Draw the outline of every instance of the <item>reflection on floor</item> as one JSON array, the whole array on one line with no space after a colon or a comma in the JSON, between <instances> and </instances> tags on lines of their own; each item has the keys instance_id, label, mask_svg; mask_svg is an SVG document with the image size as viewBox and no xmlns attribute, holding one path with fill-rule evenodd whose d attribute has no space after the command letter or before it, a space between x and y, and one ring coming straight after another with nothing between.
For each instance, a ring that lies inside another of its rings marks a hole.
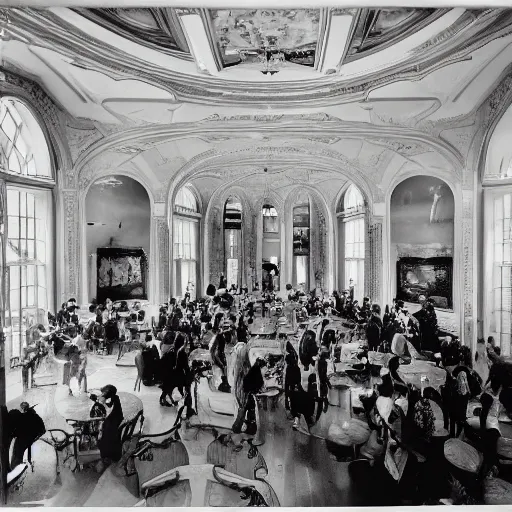
<instances>
[{"instance_id":1,"label":"reflection on floor","mask_svg":"<svg viewBox=\"0 0 512 512\"><path fill-rule=\"evenodd\" d=\"M349 478L348 463L339 462L328 452L323 439L293 431L282 402L275 411L264 411L265 443L258 448L262 458L263 472L268 472L266 479L275 490L281 506L360 506L372 504L365 488L359 492ZM13 506L29 502L47 506L131 506L137 502L137 483L110 468L101 475L90 469L74 473L64 468L58 478L55 471L55 455L50 447L39 441L33 448L34 473L29 473L20 493L11 493L9 504ZM238 456L216 442L212 433L192 428L182 433L182 441L187 453L182 453L183 463L198 464L216 463L223 458L227 469L250 479L259 461L249 459L244 451ZM119 391L133 392L136 374L135 367L116 367L116 356L90 356L88 367L88 386L91 390L109 383L115 384ZM141 386L141 391L136 393L143 402L145 419L144 433L157 433L170 429L175 422L176 409L160 407L158 399L160 388ZM231 428L234 417L213 412L209 401L232 401L231 395L214 392L203 378L199 392L200 399L199 420L202 424L214 424ZM69 428L55 410L53 398L55 387L31 389L22 399L37 405L36 410L44 418L47 428ZM350 402L348 392L338 392L341 407L330 407L328 416L315 428L322 432L332 421L335 414L337 418L347 417ZM10 403L9 408L19 405L20 400Z\"/></svg>"}]
</instances>

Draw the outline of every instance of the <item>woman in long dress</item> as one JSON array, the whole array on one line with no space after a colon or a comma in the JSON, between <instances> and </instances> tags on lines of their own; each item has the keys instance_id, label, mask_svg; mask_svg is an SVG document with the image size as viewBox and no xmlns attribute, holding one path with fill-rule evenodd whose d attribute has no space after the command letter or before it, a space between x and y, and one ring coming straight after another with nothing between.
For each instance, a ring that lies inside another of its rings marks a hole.
<instances>
[{"instance_id":1,"label":"woman in long dress","mask_svg":"<svg viewBox=\"0 0 512 512\"><path fill-rule=\"evenodd\" d=\"M123 413L121 403L115 386L111 385L107 385L100 389L102 394L107 411L107 416L104 421L102 427L99 440L98 445L102 459L116 462L120 460L122 453L122 447L120 429L123 419Z\"/></svg>"}]
</instances>

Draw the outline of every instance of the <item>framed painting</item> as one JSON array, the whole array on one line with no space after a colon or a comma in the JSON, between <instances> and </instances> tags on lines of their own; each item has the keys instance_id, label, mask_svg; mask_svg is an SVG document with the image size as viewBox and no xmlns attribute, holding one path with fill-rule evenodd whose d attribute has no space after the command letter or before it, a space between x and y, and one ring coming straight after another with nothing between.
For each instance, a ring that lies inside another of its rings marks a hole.
<instances>
[{"instance_id":1,"label":"framed painting","mask_svg":"<svg viewBox=\"0 0 512 512\"><path fill-rule=\"evenodd\" d=\"M97 248L97 301L101 304L109 297L112 301L136 299L147 300L146 281L147 256L142 248Z\"/></svg>"},{"instance_id":2,"label":"framed painting","mask_svg":"<svg viewBox=\"0 0 512 512\"><path fill-rule=\"evenodd\" d=\"M397 299L412 303L421 303L428 297L434 301L436 307L444 309L453 309L453 259L450 257L418 258L410 257L405 257L398 260L397 265Z\"/></svg>"}]
</instances>

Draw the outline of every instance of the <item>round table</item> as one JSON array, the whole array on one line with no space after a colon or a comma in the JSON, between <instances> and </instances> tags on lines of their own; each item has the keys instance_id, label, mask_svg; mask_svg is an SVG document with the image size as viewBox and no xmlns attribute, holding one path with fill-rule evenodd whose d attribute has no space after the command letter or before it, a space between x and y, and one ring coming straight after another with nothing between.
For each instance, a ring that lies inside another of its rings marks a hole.
<instances>
[{"instance_id":1,"label":"round table","mask_svg":"<svg viewBox=\"0 0 512 512\"><path fill-rule=\"evenodd\" d=\"M90 410L93 404L87 394L83 394L77 397L70 395L67 387L62 386L57 389L55 397L55 404L57 411L65 420L86 421L90 419ZM118 392L123 413L123 424L128 423L133 420L143 409L143 403L138 397L130 393L124 392Z\"/></svg>"},{"instance_id":2,"label":"round table","mask_svg":"<svg viewBox=\"0 0 512 512\"><path fill-rule=\"evenodd\" d=\"M414 360L409 364L401 364L398 369L398 373L405 383L409 383L420 389L421 387L421 377L425 375L428 379L428 386L432 387L437 390L446 382L446 371L443 369L438 367L433 363L426 361Z\"/></svg>"}]
</instances>

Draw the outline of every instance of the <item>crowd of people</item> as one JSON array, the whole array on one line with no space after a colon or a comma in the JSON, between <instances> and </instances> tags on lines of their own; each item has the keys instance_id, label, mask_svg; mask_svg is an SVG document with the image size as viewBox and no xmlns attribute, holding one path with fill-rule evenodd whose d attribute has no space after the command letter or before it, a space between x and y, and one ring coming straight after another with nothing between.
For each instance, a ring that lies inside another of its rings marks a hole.
<instances>
[{"instance_id":1,"label":"crowd of people","mask_svg":"<svg viewBox=\"0 0 512 512\"><path fill-rule=\"evenodd\" d=\"M175 407L182 402L178 417L184 412L187 420L197 414L193 386L199 371L216 369L219 376L218 391L234 395L236 413L232 428L233 434L256 432L256 396L265 389L264 373L269 361L260 357L250 363L249 348L251 326L259 316L261 322L275 317L282 359L280 380L293 429L299 429L303 417L309 430L329 411L330 374L342 357L343 346L355 342L358 346L358 374L371 376L374 354L388 354L391 359L374 386L369 379L373 394L366 395L374 405L392 399L392 407L399 405L407 416L407 400L416 395L410 423L417 439L424 439L433 433L433 415L426 400L403 381L397 371L401 363L417 359L429 361L447 372L445 382L439 389L439 400L445 412L443 423L449 437L459 437L462 433L479 438L485 461L482 471L492 471L497 462L497 441L500 435L500 414L512 412L512 373L492 337L486 343L480 340L475 355L454 336L440 331L433 302L427 299L418 311L411 315L403 301L396 300L383 311L366 296L360 304L354 297L352 289L327 295L316 290L307 294L287 285L285 298L269 290L252 294L245 287L226 289L210 285L205 296L193 301L188 293L182 300L172 298L160 307L158 315L150 321L140 304L114 303L108 299L103 305L91 304L87 321L80 315L75 300L70 299L54 317L49 315L51 329L47 332L42 325L31 329L29 347L39 347L46 342L52 344L55 353L64 348L72 362L72 374L86 390L86 369L88 353L112 354L114 345L130 335L129 324L145 322L151 327L140 341L135 363L142 385L161 387L159 402L162 407ZM117 461L120 455L115 432L122 419L122 410L114 386L106 386L100 397L92 396L96 412L112 419L103 425L105 442L100 448L107 458ZM467 418L469 400L479 400L475 416ZM198 361L189 357L196 349L209 356ZM299 343L293 344L289 336L299 331L299 324L302 328ZM346 327L342 331L332 326L340 322ZM56 331L65 335L56 337Z\"/></svg>"}]
</instances>

